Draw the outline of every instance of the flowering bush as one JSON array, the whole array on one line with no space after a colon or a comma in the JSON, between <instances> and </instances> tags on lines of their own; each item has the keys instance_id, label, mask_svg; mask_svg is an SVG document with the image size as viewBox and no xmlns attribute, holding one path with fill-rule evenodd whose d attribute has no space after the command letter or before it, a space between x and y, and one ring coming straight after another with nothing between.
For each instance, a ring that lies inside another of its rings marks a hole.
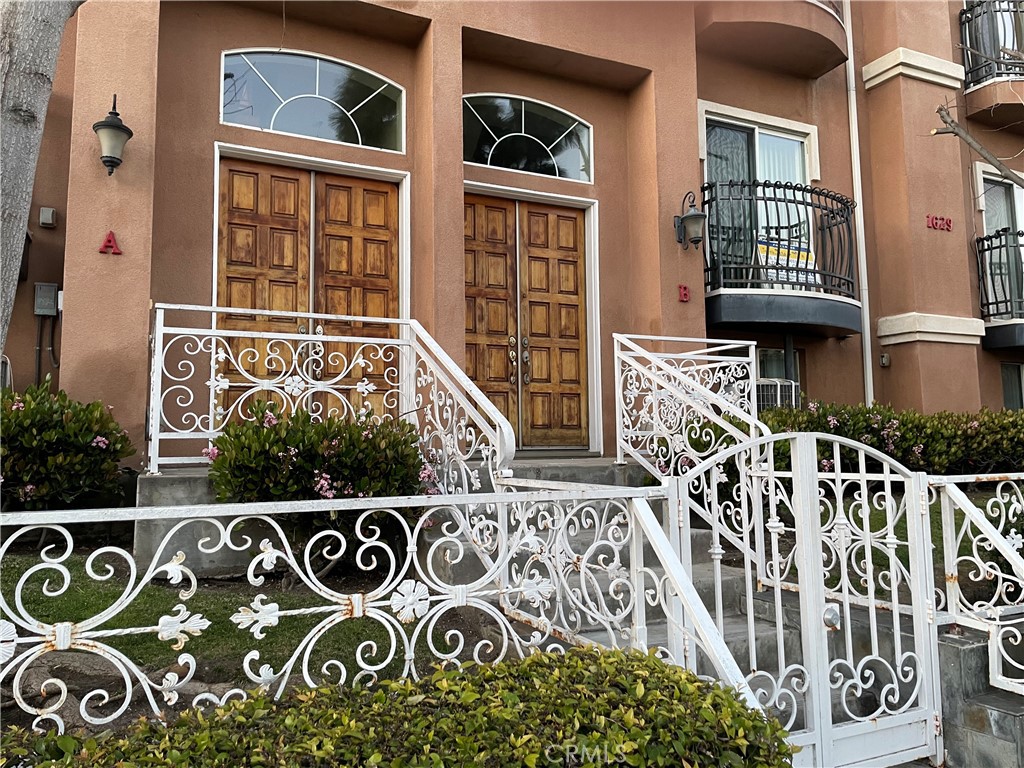
<instances>
[{"instance_id":1,"label":"flowering bush","mask_svg":"<svg viewBox=\"0 0 1024 768\"><path fill-rule=\"evenodd\" d=\"M258 402L250 408L251 421L230 424L203 454L211 460L211 476L218 501L238 502L416 495L437 492L435 471L426 464L419 450L419 437L413 425L400 419L374 419L371 412L349 421L331 417L315 423L305 411L299 411L286 418L279 413L276 405Z\"/></svg>"},{"instance_id":2,"label":"flowering bush","mask_svg":"<svg viewBox=\"0 0 1024 768\"><path fill-rule=\"evenodd\" d=\"M912 410L896 411L891 407L877 404L872 406L833 404L811 401L804 410L774 409L763 411L759 417L776 433L791 431L816 431L846 437L866 444L892 457L911 470L950 475L1018 472L1024 470L1024 411L992 411L985 409L976 413L942 412L928 415ZM831 457L822 458L821 469L828 472L834 470Z\"/></svg>"},{"instance_id":3,"label":"flowering bush","mask_svg":"<svg viewBox=\"0 0 1024 768\"><path fill-rule=\"evenodd\" d=\"M50 381L48 377L41 385L30 388L22 395L5 388L0 396L0 428L3 438L0 450L2 505L5 510L25 509L30 510L115 505L121 501L124 492L118 480L123 475L118 462L136 452L132 444L117 422L100 402L85 404L73 400L63 391L50 393Z\"/></svg>"}]
</instances>

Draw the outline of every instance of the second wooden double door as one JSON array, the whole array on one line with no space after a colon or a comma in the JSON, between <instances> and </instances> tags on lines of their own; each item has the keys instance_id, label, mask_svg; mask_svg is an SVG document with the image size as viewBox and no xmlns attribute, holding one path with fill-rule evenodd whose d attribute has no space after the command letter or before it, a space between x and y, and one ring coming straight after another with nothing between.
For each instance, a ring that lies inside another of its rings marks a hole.
<instances>
[{"instance_id":1,"label":"second wooden double door","mask_svg":"<svg viewBox=\"0 0 1024 768\"><path fill-rule=\"evenodd\" d=\"M466 322L466 372L514 425L520 447L589 448L587 335L586 331L585 228L582 210L466 194L464 207Z\"/></svg>"}]
</instances>

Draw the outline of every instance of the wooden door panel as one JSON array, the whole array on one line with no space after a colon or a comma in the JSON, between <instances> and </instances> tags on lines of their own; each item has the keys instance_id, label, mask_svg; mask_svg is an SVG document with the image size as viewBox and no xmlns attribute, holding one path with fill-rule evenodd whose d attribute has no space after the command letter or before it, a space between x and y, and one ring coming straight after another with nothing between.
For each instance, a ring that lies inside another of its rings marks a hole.
<instances>
[{"instance_id":1,"label":"wooden door panel","mask_svg":"<svg viewBox=\"0 0 1024 768\"><path fill-rule=\"evenodd\" d=\"M317 173L315 180L316 219L315 226L316 257L315 312L327 314L396 318L399 310L398 261L398 187L392 183ZM377 414L391 413L392 408L383 401L391 385L385 382L381 361L377 360L372 368L359 362L368 358L371 351L353 343L323 344L322 377L352 387L362 379L376 386L376 391L365 395L352 388L349 402L357 412L368 401ZM322 323L324 333L331 335L353 335L380 338L390 337L396 330L391 324L358 321ZM328 412L339 407L326 401L322 404Z\"/></svg>"},{"instance_id":2,"label":"wooden door panel","mask_svg":"<svg viewBox=\"0 0 1024 768\"><path fill-rule=\"evenodd\" d=\"M307 171L223 158L220 171L217 304L221 306L301 312L308 311L309 281L309 229L310 175ZM255 348L257 355L242 355L240 361L249 375L259 378L278 377L292 362L286 354L268 359L266 342L247 339L231 340L230 348L236 357L247 347ZM295 318L226 314L220 321L221 328L256 332L295 332L300 324ZM230 392L223 395L221 405L227 410L236 395ZM230 380L239 381L242 377L225 365L224 372Z\"/></svg>"},{"instance_id":3,"label":"wooden door panel","mask_svg":"<svg viewBox=\"0 0 1024 768\"><path fill-rule=\"evenodd\" d=\"M525 321L523 336L529 363L524 362L522 395L525 401L521 439L523 447L543 446L587 447L589 443L587 352L585 290L584 216L582 211L520 202L521 234L520 264Z\"/></svg>"},{"instance_id":4,"label":"wooden door panel","mask_svg":"<svg viewBox=\"0 0 1024 768\"><path fill-rule=\"evenodd\" d=\"M517 250L515 224L516 209L513 201L466 194L464 205L465 258L464 263L466 314L466 373L516 428L519 422L518 359Z\"/></svg>"}]
</instances>

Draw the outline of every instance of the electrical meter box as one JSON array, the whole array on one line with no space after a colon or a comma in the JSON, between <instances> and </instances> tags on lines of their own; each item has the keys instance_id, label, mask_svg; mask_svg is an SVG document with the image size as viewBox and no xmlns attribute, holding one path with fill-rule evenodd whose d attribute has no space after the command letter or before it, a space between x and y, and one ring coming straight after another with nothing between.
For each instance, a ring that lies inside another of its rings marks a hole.
<instances>
[{"instance_id":1,"label":"electrical meter box","mask_svg":"<svg viewBox=\"0 0 1024 768\"><path fill-rule=\"evenodd\" d=\"M58 285L54 283L35 283L35 290L34 313L37 316L56 316L58 313Z\"/></svg>"}]
</instances>

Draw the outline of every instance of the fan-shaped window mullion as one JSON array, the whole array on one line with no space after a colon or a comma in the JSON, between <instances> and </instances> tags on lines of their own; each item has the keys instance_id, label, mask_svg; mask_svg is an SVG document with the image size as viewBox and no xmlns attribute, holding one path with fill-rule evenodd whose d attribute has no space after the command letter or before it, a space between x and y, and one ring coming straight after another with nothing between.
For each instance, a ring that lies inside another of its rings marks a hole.
<instances>
[{"instance_id":1,"label":"fan-shaped window mullion","mask_svg":"<svg viewBox=\"0 0 1024 768\"><path fill-rule=\"evenodd\" d=\"M464 113L464 161L477 164L588 182L592 181L592 131L590 125L572 114L553 106L521 97L499 94L472 94L463 97Z\"/></svg>"}]
</instances>

